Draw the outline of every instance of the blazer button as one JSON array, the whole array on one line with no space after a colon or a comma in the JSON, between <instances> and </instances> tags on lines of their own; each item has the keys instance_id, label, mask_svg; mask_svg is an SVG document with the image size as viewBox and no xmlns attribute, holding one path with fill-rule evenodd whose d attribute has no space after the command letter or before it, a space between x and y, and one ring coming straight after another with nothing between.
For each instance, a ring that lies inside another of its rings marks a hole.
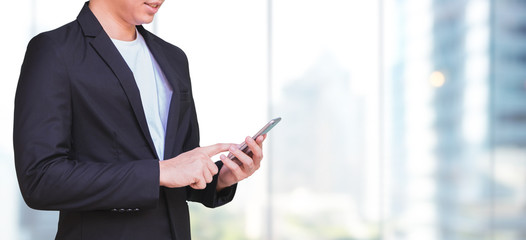
<instances>
[{"instance_id":1,"label":"blazer button","mask_svg":"<svg viewBox=\"0 0 526 240\"><path fill-rule=\"evenodd\" d=\"M115 208L114 208L110 210L112 211L110 212L117 212L119 210Z\"/></svg>"},{"instance_id":2,"label":"blazer button","mask_svg":"<svg viewBox=\"0 0 526 240\"><path fill-rule=\"evenodd\" d=\"M137 212L141 210L139 208L135 208L134 211Z\"/></svg>"},{"instance_id":3,"label":"blazer button","mask_svg":"<svg viewBox=\"0 0 526 240\"><path fill-rule=\"evenodd\" d=\"M117 211L120 213L127 212L125 211L127 210L122 208Z\"/></svg>"}]
</instances>

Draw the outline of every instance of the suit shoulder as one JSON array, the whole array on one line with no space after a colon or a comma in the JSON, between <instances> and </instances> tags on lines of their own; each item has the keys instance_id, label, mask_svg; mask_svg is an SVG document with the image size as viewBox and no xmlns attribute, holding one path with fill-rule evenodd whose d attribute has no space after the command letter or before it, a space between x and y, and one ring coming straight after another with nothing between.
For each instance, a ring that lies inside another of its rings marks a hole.
<instances>
[{"instance_id":1,"label":"suit shoulder","mask_svg":"<svg viewBox=\"0 0 526 240\"><path fill-rule=\"evenodd\" d=\"M71 22L66 24L62 26L52 30L43 32L35 36L30 40L29 45L30 46L34 45L39 46L62 48L66 47L73 42L75 42L71 39L78 38L80 29L78 24L75 20Z\"/></svg>"},{"instance_id":2,"label":"suit shoulder","mask_svg":"<svg viewBox=\"0 0 526 240\"><path fill-rule=\"evenodd\" d=\"M78 25L77 21L72 21L60 27L56 28L52 30L42 32L32 38L32 42L34 40L39 40L44 38L52 39L58 41L63 40L67 40L67 37L72 35L76 33L80 30L79 23Z\"/></svg>"}]
</instances>

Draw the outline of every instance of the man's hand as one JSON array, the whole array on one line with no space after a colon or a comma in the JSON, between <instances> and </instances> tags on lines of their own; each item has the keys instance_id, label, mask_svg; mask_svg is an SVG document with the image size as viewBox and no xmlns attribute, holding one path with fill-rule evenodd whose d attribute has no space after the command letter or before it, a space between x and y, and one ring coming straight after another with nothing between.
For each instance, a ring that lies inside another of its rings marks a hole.
<instances>
[{"instance_id":1,"label":"man's hand","mask_svg":"<svg viewBox=\"0 0 526 240\"><path fill-rule=\"evenodd\" d=\"M219 191L236 183L250 176L257 170L260 168L260 164L263 157L262 144L267 135L263 135L258 137L255 141L250 137L246 137L245 141L252 152L252 157L251 157L244 153L235 146L234 145L230 146L229 151L238 159L241 164L235 162L224 155L220 156L221 160L224 164L218 176L217 191Z\"/></svg>"},{"instance_id":2,"label":"man's hand","mask_svg":"<svg viewBox=\"0 0 526 240\"><path fill-rule=\"evenodd\" d=\"M195 189L204 189L207 183L209 183L213 180L213 176L218 173L218 168L211 159L211 157L228 150L232 144L216 144L209 146L196 148L190 151L181 154L174 158L166 160L160 162L160 185L163 186L172 188L189 186Z\"/></svg>"}]
</instances>

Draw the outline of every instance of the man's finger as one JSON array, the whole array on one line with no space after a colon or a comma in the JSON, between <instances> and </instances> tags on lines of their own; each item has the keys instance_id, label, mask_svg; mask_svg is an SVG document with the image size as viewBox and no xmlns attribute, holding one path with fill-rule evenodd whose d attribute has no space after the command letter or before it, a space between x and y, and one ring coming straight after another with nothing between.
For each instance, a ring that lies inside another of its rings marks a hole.
<instances>
[{"instance_id":1,"label":"man's finger","mask_svg":"<svg viewBox=\"0 0 526 240\"><path fill-rule=\"evenodd\" d=\"M224 165L229 168L237 179L238 180L240 180L239 177L240 176L244 173L243 172L240 166L235 162L223 155L221 155L220 158Z\"/></svg>"},{"instance_id":2,"label":"man's finger","mask_svg":"<svg viewBox=\"0 0 526 240\"><path fill-rule=\"evenodd\" d=\"M190 184L190 188L191 187L195 189L202 189L206 188L206 183L201 179L196 179L196 181L194 183Z\"/></svg>"},{"instance_id":3,"label":"man's finger","mask_svg":"<svg viewBox=\"0 0 526 240\"><path fill-rule=\"evenodd\" d=\"M254 168L254 163L252 158L240 150L234 147L231 147L229 150L237 159L241 164L240 167L243 169L249 170L249 171Z\"/></svg>"},{"instance_id":4,"label":"man's finger","mask_svg":"<svg viewBox=\"0 0 526 240\"><path fill-rule=\"evenodd\" d=\"M224 143L218 143L213 145L202 147L200 148L210 157L214 156L222 152L223 152L227 151L232 144Z\"/></svg>"},{"instance_id":5,"label":"man's finger","mask_svg":"<svg viewBox=\"0 0 526 240\"><path fill-rule=\"evenodd\" d=\"M219 171L219 170L216 164L210 161L208 165L207 165L209 172L213 175L217 174Z\"/></svg>"},{"instance_id":6,"label":"man's finger","mask_svg":"<svg viewBox=\"0 0 526 240\"><path fill-rule=\"evenodd\" d=\"M263 157L262 147L262 143L259 144L251 138L247 137L246 140L247 144L249 147L252 153L253 153L252 158L253 161L257 161L256 165L257 164L260 162Z\"/></svg>"},{"instance_id":7,"label":"man's finger","mask_svg":"<svg viewBox=\"0 0 526 240\"><path fill-rule=\"evenodd\" d=\"M213 178L213 174L210 172L205 170L203 173L203 177L204 177L206 183L208 183L212 182Z\"/></svg>"}]
</instances>

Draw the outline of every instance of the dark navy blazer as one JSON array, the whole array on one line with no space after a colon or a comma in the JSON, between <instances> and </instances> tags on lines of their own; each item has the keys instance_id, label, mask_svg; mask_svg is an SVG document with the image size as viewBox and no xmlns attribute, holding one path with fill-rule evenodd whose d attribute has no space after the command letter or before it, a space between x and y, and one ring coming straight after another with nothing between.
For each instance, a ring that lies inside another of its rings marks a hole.
<instances>
[{"instance_id":1,"label":"dark navy blazer","mask_svg":"<svg viewBox=\"0 0 526 240\"><path fill-rule=\"evenodd\" d=\"M134 239L190 239L189 215L187 201L198 201L209 207L217 207L232 200L236 185L216 194L217 175L205 190L194 190L189 187L173 189L159 187L159 158L168 159L199 146L199 133L195 107L192 95L187 57L181 49L162 40L140 26L137 27L168 80L173 90L168 121L164 156L157 156L148 128L141 101L140 95L131 71L86 3L75 21L49 32L39 34L30 41L22 67L15 99L14 135L15 164L21 191L25 201L32 208L46 210L60 210L57 239L101 240Z\"/></svg>"}]
</instances>

